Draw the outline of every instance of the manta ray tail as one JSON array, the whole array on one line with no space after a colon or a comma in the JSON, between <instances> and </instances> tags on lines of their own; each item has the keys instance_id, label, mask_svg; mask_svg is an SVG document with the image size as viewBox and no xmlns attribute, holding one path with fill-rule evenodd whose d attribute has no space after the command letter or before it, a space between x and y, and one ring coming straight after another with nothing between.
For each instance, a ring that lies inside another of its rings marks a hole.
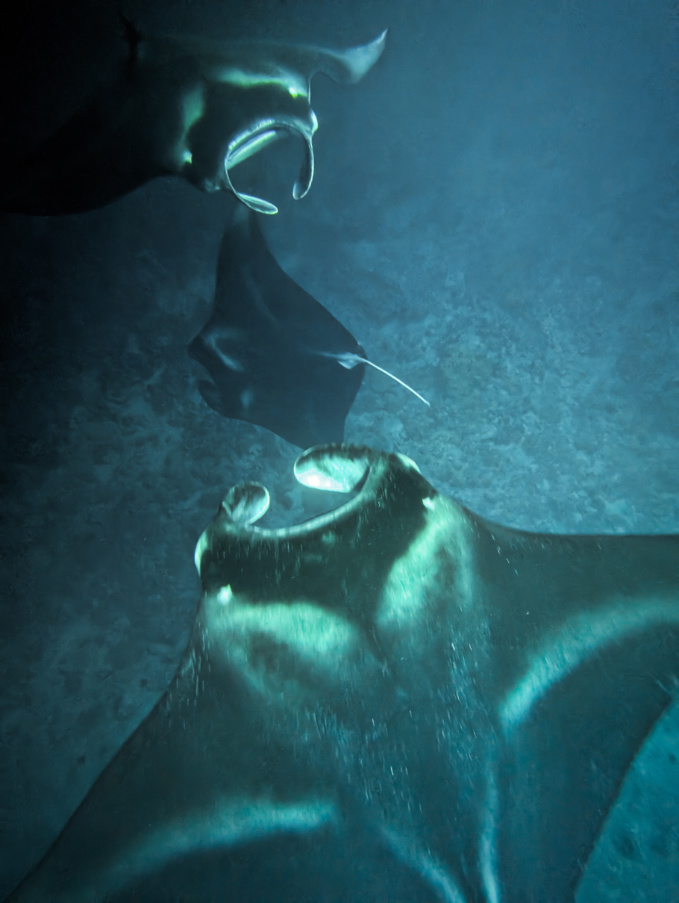
<instances>
[{"instance_id":1,"label":"manta ray tail","mask_svg":"<svg viewBox=\"0 0 679 903\"><path fill-rule=\"evenodd\" d=\"M431 406L430 402L409 385L392 373L371 361L365 357L351 352L337 354L324 352L323 355L336 359L340 365L347 369L352 369L359 364L368 365L374 369L387 376L409 391L426 405Z\"/></svg>"}]
</instances>

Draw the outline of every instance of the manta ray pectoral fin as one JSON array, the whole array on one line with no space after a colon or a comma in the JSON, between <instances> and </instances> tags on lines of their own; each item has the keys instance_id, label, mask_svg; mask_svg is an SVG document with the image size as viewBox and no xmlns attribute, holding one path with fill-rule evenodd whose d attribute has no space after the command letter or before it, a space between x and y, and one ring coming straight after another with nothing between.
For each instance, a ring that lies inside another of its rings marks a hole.
<instances>
[{"instance_id":1,"label":"manta ray pectoral fin","mask_svg":"<svg viewBox=\"0 0 679 903\"><path fill-rule=\"evenodd\" d=\"M386 45L387 28L377 38L367 44L353 47L342 50L317 49L318 59L312 73L321 72L341 84L354 84L361 80L375 64L383 52Z\"/></svg>"}]
</instances>

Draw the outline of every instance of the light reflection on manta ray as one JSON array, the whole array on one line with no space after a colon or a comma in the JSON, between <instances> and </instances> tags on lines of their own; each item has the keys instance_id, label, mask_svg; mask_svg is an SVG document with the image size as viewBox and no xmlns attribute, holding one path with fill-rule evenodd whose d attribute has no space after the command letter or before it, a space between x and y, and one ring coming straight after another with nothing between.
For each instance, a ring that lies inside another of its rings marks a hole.
<instances>
[{"instance_id":1,"label":"light reflection on manta ray","mask_svg":"<svg viewBox=\"0 0 679 903\"><path fill-rule=\"evenodd\" d=\"M342 506L298 527L272 530L257 526L270 501L260 483L232 488L197 544L195 558L204 591L186 653L168 691L102 774L44 859L9 898L13 902L85 903L177 900L208 901L446 901L450 903L563 903L574 898L578 881L631 762L670 698L666 689L679 674L679 536L558 536L525 533L490 523L433 490L409 459L349 446L325 446L306 451L295 464L296 479L312 488L352 493Z\"/></svg>"},{"instance_id":2,"label":"light reflection on manta ray","mask_svg":"<svg viewBox=\"0 0 679 903\"><path fill-rule=\"evenodd\" d=\"M386 31L368 44L341 50L264 42L234 42L182 37L143 38L126 22L130 57L121 65L116 79L96 95L91 102L6 176L0 190L0 210L35 215L52 215L81 212L105 205L160 175L178 175L205 191L228 190L248 206L261 213L277 213L277 208L270 201L238 191L231 179L231 169L285 135L299 136L305 145L304 161L292 192L295 199L306 196L314 176L313 136L319 125L310 100L311 79L318 71L343 84L358 82L378 60L385 46Z\"/></svg>"}]
</instances>

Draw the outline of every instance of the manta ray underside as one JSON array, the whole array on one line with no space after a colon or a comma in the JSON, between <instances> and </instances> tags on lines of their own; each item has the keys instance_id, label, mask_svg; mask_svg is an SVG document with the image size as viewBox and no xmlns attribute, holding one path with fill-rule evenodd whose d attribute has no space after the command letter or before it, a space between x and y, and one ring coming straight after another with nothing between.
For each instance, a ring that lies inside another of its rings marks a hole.
<instances>
[{"instance_id":1,"label":"manta ray underside","mask_svg":"<svg viewBox=\"0 0 679 903\"><path fill-rule=\"evenodd\" d=\"M169 689L104 771L40 864L9 898L13 903L130 903L134 901L359 901L561 903L572 900L584 865L639 746L670 699L668 691L679 672L679 536L561 536L524 533L492 524L437 493L406 458L345 445L305 451L294 467L304 485L354 493L335 511L293 528L270 530L256 524L268 506L268 492L258 483L233 488L197 544L195 558L204 590L187 650Z\"/></svg>"},{"instance_id":2,"label":"manta ray underside","mask_svg":"<svg viewBox=\"0 0 679 903\"><path fill-rule=\"evenodd\" d=\"M205 401L222 416L247 421L267 428L301 448L342 440L345 419L360 387L365 368L363 350L347 329L281 269L265 243L256 214L240 206L223 237L219 257L213 310L210 320L189 345L189 352L209 373L213 381L202 380L198 385ZM357 362L349 367L340 365L339 360L346 356Z\"/></svg>"},{"instance_id":3,"label":"manta ray underside","mask_svg":"<svg viewBox=\"0 0 679 903\"><path fill-rule=\"evenodd\" d=\"M356 83L370 70L385 48L386 32L367 44L337 51L313 46L258 42L230 42L181 36L145 38L126 21L128 53L117 69L117 75L55 133L24 158L3 166L0 175L0 211L37 215L55 215L81 212L103 206L159 175L179 175L204 191L229 190L248 206L262 213L276 213L276 207L268 201L236 190L230 173L237 165L280 138L290 134L302 140L305 158L293 189L295 199L306 196L314 176L313 136L319 124L310 102L311 78L320 71L340 83ZM46 87L44 103L54 103Z\"/></svg>"}]
</instances>

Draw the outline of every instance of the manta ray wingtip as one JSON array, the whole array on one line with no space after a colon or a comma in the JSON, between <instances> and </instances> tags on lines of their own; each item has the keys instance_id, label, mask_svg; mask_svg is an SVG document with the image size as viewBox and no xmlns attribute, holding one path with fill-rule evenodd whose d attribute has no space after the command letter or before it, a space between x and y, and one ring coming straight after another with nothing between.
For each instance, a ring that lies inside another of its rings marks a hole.
<instances>
[{"instance_id":1,"label":"manta ray wingtip","mask_svg":"<svg viewBox=\"0 0 679 903\"><path fill-rule=\"evenodd\" d=\"M354 84L360 81L375 64L383 53L386 43L386 38L388 29L384 29L378 37L368 43L340 50L331 51L327 50L319 50L315 66L310 75L317 71L322 72L338 83L345 84Z\"/></svg>"},{"instance_id":2,"label":"manta ray wingtip","mask_svg":"<svg viewBox=\"0 0 679 903\"><path fill-rule=\"evenodd\" d=\"M354 48L350 51L351 55L349 62L351 73L349 80L352 83L360 81L364 76L375 64L381 56L385 48L388 29L385 28L377 38L367 44Z\"/></svg>"},{"instance_id":3,"label":"manta ray wingtip","mask_svg":"<svg viewBox=\"0 0 679 903\"><path fill-rule=\"evenodd\" d=\"M379 46L383 49L386 44L386 40L389 29L387 26L381 33L373 42L374 45Z\"/></svg>"}]
</instances>

